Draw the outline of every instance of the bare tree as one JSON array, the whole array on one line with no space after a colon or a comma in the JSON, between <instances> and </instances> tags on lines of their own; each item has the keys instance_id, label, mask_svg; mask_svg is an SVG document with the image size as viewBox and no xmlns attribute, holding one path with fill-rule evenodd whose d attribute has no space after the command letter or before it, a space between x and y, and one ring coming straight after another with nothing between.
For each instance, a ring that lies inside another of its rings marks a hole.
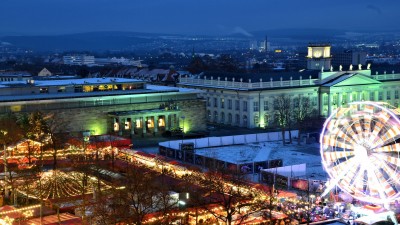
<instances>
[{"instance_id":1,"label":"bare tree","mask_svg":"<svg viewBox=\"0 0 400 225\"><path fill-rule=\"evenodd\" d=\"M14 196L16 196L16 192L15 188L14 181L11 171L8 169L7 148L10 145L16 143L21 140L22 136L22 133L17 124L17 120L15 116L16 115L10 114L6 116L1 118L0 119L0 142L3 146L4 152L3 150L4 170L5 188L4 186L6 198L7 196L8 198L8 190L7 186L11 184L13 197Z\"/></svg>"},{"instance_id":2,"label":"bare tree","mask_svg":"<svg viewBox=\"0 0 400 225\"><path fill-rule=\"evenodd\" d=\"M295 121L296 121L298 129L298 143L300 146L302 132L305 126L305 121L309 118L311 118L312 113L313 109L311 105L311 102L309 97L299 96L294 99L294 103L293 116Z\"/></svg>"},{"instance_id":3,"label":"bare tree","mask_svg":"<svg viewBox=\"0 0 400 225\"><path fill-rule=\"evenodd\" d=\"M53 169L54 171L57 167L57 157L58 151L59 149L64 147L68 137L67 136L64 132L64 130L66 126L66 121L61 118L56 114L52 113L54 114L49 114L45 119L45 121L49 137L49 143L52 149L53 153L52 152L53 158Z\"/></svg>"},{"instance_id":4,"label":"bare tree","mask_svg":"<svg viewBox=\"0 0 400 225\"><path fill-rule=\"evenodd\" d=\"M253 205L252 201L254 197L254 193L250 193L248 188L244 182L245 180L244 175L235 168L230 169L220 169L217 171L211 171L203 175L196 173L186 177L189 183L195 181L199 184L200 188L193 188L192 198L196 205L200 205L204 210L213 215L216 219L229 225L233 224L240 224L252 214L256 212L253 210L248 210ZM215 210L215 208L220 208L220 210Z\"/></svg>"},{"instance_id":5,"label":"bare tree","mask_svg":"<svg viewBox=\"0 0 400 225\"><path fill-rule=\"evenodd\" d=\"M281 129L283 145L285 145L285 132L289 125L291 121L291 110L290 97L286 95L282 94L274 99L274 107L276 111L276 117L277 121L276 121ZM291 136L290 138L290 143L291 141Z\"/></svg>"}]
</instances>

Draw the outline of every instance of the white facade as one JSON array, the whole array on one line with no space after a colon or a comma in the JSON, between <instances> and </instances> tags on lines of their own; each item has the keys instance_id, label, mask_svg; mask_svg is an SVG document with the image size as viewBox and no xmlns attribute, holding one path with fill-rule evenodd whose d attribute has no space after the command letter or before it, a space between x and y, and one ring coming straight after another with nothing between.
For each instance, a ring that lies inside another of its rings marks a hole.
<instances>
[{"instance_id":1,"label":"white facade","mask_svg":"<svg viewBox=\"0 0 400 225\"><path fill-rule=\"evenodd\" d=\"M183 87L197 88L205 91L199 94L207 101L207 109L208 121L223 124L250 128L259 127L266 127L274 125L274 118L277 112L274 108L274 99L283 94L290 97L292 104L294 99L301 96L309 97L312 106L319 115L325 117L338 107L353 101L367 100L374 101L383 101L388 103L397 107L400 101L399 97L400 85L400 74L398 73L371 75L371 70L354 70L350 71L320 72L318 79L304 79L300 76L298 80L291 77L287 81L282 77L265 82L261 80L257 83L250 80L247 82L224 79L199 79L195 78L181 77L179 85Z\"/></svg>"}]
</instances>

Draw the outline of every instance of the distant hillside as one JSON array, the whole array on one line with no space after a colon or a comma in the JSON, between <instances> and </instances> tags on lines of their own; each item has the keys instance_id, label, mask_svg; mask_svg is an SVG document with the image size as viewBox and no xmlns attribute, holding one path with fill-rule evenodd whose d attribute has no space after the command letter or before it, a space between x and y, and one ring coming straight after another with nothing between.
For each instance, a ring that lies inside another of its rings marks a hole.
<instances>
[{"instance_id":1,"label":"distant hillside","mask_svg":"<svg viewBox=\"0 0 400 225\"><path fill-rule=\"evenodd\" d=\"M141 43L149 42L149 40L158 36L154 34L131 33L124 32L92 32L88 33L72 34L67 35L45 36L8 36L1 38L2 41L9 42L15 46L42 51L52 51L57 50L61 51L88 50L128 50L133 45Z\"/></svg>"},{"instance_id":2,"label":"distant hillside","mask_svg":"<svg viewBox=\"0 0 400 225\"><path fill-rule=\"evenodd\" d=\"M38 51L102 51L106 50L129 51L136 50L147 51L165 47L173 48L178 47L193 48L193 42L199 43L202 42L202 46L196 46L196 48L206 48L212 46L211 42L217 40L217 37L202 35L181 35L153 33L127 32L89 32L84 33L61 35L53 35L31 36L17 35L0 37L0 42L6 42L18 47L30 49ZM279 29L248 32L238 32L229 34L223 37L230 37L234 40L239 41L245 41L247 46L247 40L262 39L266 36L270 39L289 39L292 41L307 42L331 40L342 40L350 38L374 38L378 37L382 40L389 38L396 37L400 32L394 31L377 32L361 31L356 32L334 29L311 29ZM221 46L218 42L215 46L219 47ZM229 45L224 47L229 49Z\"/></svg>"}]
</instances>

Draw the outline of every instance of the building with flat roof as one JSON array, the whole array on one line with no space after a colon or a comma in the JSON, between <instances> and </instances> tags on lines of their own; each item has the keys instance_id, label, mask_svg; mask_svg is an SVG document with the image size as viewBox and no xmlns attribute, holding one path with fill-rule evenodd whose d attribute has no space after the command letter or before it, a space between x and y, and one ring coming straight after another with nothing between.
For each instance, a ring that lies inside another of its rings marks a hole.
<instances>
[{"instance_id":1,"label":"building with flat roof","mask_svg":"<svg viewBox=\"0 0 400 225\"><path fill-rule=\"evenodd\" d=\"M64 64L69 65L89 65L87 66L93 65L95 64L95 60L94 56L86 55L65 55L67 56L63 56L63 60Z\"/></svg>"},{"instance_id":2,"label":"building with flat roof","mask_svg":"<svg viewBox=\"0 0 400 225\"><path fill-rule=\"evenodd\" d=\"M121 135L154 135L178 127L184 127L185 131L202 131L206 130L205 101L197 96L201 91L192 89L149 85L144 81L134 79L112 78L104 78L64 79L48 79L0 82L0 116L9 113L27 113L35 111L40 111L46 113L55 113L58 119L66 122L65 132L80 132L89 130L94 135L113 133Z\"/></svg>"}]
</instances>

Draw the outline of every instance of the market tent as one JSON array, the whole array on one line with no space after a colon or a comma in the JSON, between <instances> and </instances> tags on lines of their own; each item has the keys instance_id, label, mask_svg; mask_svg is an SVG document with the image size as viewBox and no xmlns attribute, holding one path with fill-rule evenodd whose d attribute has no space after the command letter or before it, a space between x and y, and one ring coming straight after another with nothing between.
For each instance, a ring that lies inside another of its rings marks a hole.
<instances>
[{"instance_id":1,"label":"market tent","mask_svg":"<svg viewBox=\"0 0 400 225\"><path fill-rule=\"evenodd\" d=\"M26 225L56 225L60 224L64 225L80 225L82 224L82 220L81 218L71 214L67 213L62 213L60 214L59 215L59 220L57 215L54 215L43 217L42 220L39 218L37 218L25 221L21 224Z\"/></svg>"}]
</instances>

